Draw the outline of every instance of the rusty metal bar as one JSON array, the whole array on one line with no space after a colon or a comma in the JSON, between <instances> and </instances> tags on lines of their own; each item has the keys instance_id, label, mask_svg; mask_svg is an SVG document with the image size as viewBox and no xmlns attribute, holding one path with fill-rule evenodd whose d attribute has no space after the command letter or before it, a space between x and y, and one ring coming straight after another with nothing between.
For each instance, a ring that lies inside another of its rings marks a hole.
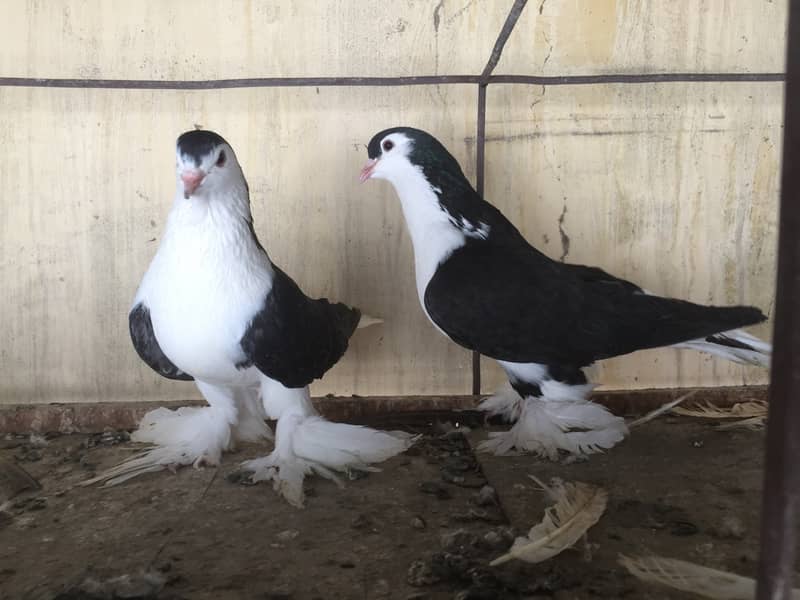
<instances>
[{"instance_id":1,"label":"rusty metal bar","mask_svg":"<svg viewBox=\"0 0 800 600\"><path fill-rule=\"evenodd\" d=\"M490 77L501 57L503 50L523 11L527 3L527 0L515 0L495 43L493 49L481 75L481 81L484 85L487 84Z\"/></svg>"},{"instance_id":2,"label":"rusty metal bar","mask_svg":"<svg viewBox=\"0 0 800 600\"><path fill-rule=\"evenodd\" d=\"M681 83L756 82L781 82L785 80L785 73L652 73L648 74L611 74L589 75L557 76L501 75L495 75L489 78L489 83L494 84L566 85L611 84Z\"/></svg>"},{"instance_id":3,"label":"rusty metal bar","mask_svg":"<svg viewBox=\"0 0 800 600\"><path fill-rule=\"evenodd\" d=\"M484 190L485 168L485 149L486 139L485 132L486 110L486 99L487 85L478 85L478 100L476 126L476 190L479 195L483 196ZM480 352L472 351L472 395L478 395L481 393L481 375Z\"/></svg>"},{"instance_id":4,"label":"rusty metal bar","mask_svg":"<svg viewBox=\"0 0 800 600\"><path fill-rule=\"evenodd\" d=\"M758 576L757 600L789 600L792 596L795 557L797 546L798 509L800 505L800 385L800 4L793 1L790 5L787 44L787 70L784 106L784 131L774 337L765 461L765 473L762 497L761 548Z\"/></svg>"},{"instance_id":5,"label":"rusty metal bar","mask_svg":"<svg viewBox=\"0 0 800 600\"><path fill-rule=\"evenodd\" d=\"M491 76L502 55L503 50L513 30L527 3L527 0L515 0L496 40L493 49L480 77L478 88L478 100L476 126L476 190L482 197L484 192L485 152L486 95ZM472 394L478 396L481 392L481 372L480 353L472 351Z\"/></svg>"}]
</instances>

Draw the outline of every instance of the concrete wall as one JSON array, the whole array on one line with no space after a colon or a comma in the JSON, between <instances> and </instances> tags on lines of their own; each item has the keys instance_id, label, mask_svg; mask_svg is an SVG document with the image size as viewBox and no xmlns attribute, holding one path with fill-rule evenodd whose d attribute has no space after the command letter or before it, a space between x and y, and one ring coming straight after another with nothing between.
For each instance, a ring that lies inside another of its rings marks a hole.
<instances>
[{"instance_id":1,"label":"concrete wall","mask_svg":"<svg viewBox=\"0 0 800 600\"><path fill-rule=\"evenodd\" d=\"M357 184L356 175L366 156L363 144L379 129L400 123L435 132L474 177L476 86L455 85L406 88L251 89L195 92L0 88L0 140L6 156L0 163L0 335L0 403L155 400L197 396L191 385L161 380L138 360L128 340L126 314L138 282L155 249L174 190L174 137L196 124L221 132L234 146L250 183L257 231L273 257L309 293L345 300L387 320L384 326L358 333L346 358L315 386L314 393L403 394L468 393L471 379L469 354L440 337L422 315L413 286L411 249L396 199L386 183ZM492 86L488 92L486 194L549 256L596 264L658 292L703 302L755 304L771 312L782 117L781 84L703 84L557 86ZM0 27L0 76L184 79L272 76L405 75L480 73L512 2L342 1L204 2L145 0L135 3L6 1ZM782 71L786 2L692 1L675 5L637 1L545 2L529 4L508 44L496 73L555 74L700 71ZM652 351L605 362L596 373L606 388L764 383L767 374L686 352ZM485 361L486 392L499 378ZM769 323L753 330L769 338Z\"/></svg>"}]
</instances>

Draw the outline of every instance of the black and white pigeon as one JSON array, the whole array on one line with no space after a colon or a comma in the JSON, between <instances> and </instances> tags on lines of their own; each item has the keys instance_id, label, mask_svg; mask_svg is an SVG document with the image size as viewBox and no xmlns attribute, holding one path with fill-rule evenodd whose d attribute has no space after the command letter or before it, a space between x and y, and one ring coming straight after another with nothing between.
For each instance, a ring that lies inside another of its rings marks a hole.
<instances>
[{"instance_id":1,"label":"black and white pigeon","mask_svg":"<svg viewBox=\"0 0 800 600\"><path fill-rule=\"evenodd\" d=\"M555 262L529 244L516 227L472 188L454 157L431 135L415 128L395 127L376 134L368 144L368 161L359 179L388 179L400 200L414 249L417 292L423 310L435 327L459 345L497 360L506 372L513 390L503 391L483 402L482 409L518 421L509 432L494 434L482 447L501 455L515 448L555 459L561 450L578 455L602 451L621 441L627 433L625 422L587 399L592 387L582 370L593 362L643 349L667 346L697 349L742 363L767 366L772 346L736 328L762 322L766 318L756 307L713 307L652 295L633 283L615 277L598 268Z\"/></svg>"},{"instance_id":2,"label":"black and white pigeon","mask_svg":"<svg viewBox=\"0 0 800 600\"><path fill-rule=\"evenodd\" d=\"M183 134L177 140L177 190L161 243L137 291L128 319L133 345L143 361L163 377L180 380L194 380L209 407L184 407L175 411L160 408L146 414L132 439L156 446L92 480L116 484L143 473L181 465L218 465L222 453L236 442L273 438L264 418L277 419L274 450L270 455L243 463L244 470L252 472L252 481L273 480L275 488L293 505L303 505L303 477L312 472L336 479L334 472L368 468L408 448L409 435L326 421L317 414L310 401L309 384L337 363L347 349L350 337L363 320L358 309L306 296L295 282L271 261L254 230L247 183L232 147L217 133L197 129Z\"/></svg>"}]
</instances>

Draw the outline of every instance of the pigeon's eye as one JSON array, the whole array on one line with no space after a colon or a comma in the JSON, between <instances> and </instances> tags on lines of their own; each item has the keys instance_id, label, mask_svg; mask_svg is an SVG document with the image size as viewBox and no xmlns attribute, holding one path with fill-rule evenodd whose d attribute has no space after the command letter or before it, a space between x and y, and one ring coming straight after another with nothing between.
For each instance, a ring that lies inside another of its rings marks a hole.
<instances>
[{"instance_id":1,"label":"pigeon's eye","mask_svg":"<svg viewBox=\"0 0 800 600\"><path fill-rule=\"evenodd\" d=\"M390 140L386 140L382 143L382 147L385 152L391 151L390 150L394 147L394 143Z\"/></svg>"},{"instance_id":2,"label":"pigeon's eye","mask_svg":"<svg viewBox=\"0 0 800 600\"><path fill-rule=\"evenodd\" d=\"M217 167L221 167L225 164L226 160L226 156L224 151L225 150L221 151L217 159L216 164Z\"/></svg>"}]
</instances>

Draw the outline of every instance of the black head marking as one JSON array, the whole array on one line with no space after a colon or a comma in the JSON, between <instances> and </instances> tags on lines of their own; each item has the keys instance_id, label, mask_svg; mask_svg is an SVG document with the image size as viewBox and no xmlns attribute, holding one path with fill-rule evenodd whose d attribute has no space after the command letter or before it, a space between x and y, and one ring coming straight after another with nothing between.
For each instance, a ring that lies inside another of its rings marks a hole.
<instances>
[{"instance_id":1,"label":"black head marking","mask_svg":"<svg viewBox=\"0 0 800 600\"><path fill-rule=\"evenodd\" d=\"M394 133L402 133L411 140L412 146L408 157L411 163L422 168L426 177L431 184L437 187L441 187L440 183L445 183L450 186L457 185L461 188L463 184L470 186L458 162L438 140L427 132L412 127L395 127L381 131L372 138L368 145L368 155L370 159L379 158L382 152L381 145L382 140L387 136Z\"/></svg>"},{"instance_id":2,"label":"black head marking","mask_svg":"<svg viewBox=\"0 0 800 600\"><path fill-rule=\"evenodd\" d=\"M195 165L199 165L204 157L210 154L212 150L222 144L228 144L223 137L213 131L205 130L191 130L180 135L177 141L177 147L180 154L190 158L194 161Z\"/></svg>"}]
</instances>

